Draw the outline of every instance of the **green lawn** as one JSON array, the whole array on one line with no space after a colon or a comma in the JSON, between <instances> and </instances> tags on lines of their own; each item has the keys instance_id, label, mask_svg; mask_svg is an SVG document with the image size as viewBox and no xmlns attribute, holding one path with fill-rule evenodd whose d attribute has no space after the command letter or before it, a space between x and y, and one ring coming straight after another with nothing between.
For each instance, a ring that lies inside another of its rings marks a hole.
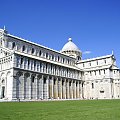
<instances>
[{"instance_id":1,"label":"green lawn","mask_svg":"<svg viewBox=\"0 0 120 120\"><path fill-rule=\"evenodd\" d=\"M77 101L58 101L40 102L12 102L0 103L0 120L120 120L120 100L81 100Z\"/></svg>"}]
</instances>

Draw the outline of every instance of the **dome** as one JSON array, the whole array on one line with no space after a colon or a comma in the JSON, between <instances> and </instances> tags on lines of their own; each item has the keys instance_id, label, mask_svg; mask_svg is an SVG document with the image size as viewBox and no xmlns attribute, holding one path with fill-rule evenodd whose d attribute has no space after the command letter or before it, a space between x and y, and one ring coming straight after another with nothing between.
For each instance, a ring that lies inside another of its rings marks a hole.
<instances>
[{"instance_id":1,"label":"dome","mask_svg":"<svg viewBox=\"0 0 120 120\"><path fill-rule=\"evenodd\" d=\"M76 51L80 52L79 48L72 42L72 38L69 38L68 41L63 47L61 51L63 52L66 51Z\"/></svg>"}]
</instances>

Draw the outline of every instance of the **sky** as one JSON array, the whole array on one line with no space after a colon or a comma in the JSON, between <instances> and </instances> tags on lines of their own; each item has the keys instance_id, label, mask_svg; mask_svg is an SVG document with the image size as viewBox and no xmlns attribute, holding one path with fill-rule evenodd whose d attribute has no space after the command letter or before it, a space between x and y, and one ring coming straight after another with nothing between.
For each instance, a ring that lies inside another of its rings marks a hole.
<instances>
[{"instance_id":1,"label":"sky","mask_svg":"<svg viewBox=\"0 0 120 120\"><path fill-rule=\"evenodd\" d=\"M120 0L0 0L0 28L3 28L4 24L6 26L6 30L11 34L25 39L45 46L60 51L66 42L67 43L69 37L72 37L73 42L76 44L83 53L82 58L85 59L103 56L110 54L114 51L115 59L116 57L118 67L120 67Z\"/></svg>"}]
</instances>

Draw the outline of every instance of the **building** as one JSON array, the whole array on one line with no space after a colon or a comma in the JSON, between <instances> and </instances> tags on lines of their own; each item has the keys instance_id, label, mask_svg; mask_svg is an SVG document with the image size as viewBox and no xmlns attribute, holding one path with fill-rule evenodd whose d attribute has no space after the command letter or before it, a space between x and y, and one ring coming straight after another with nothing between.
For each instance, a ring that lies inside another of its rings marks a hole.
<instances>
[{"instance_id":1,"label":"building","mask_svg":"<svg viewBox=\"0 0 120 120\"><path fill-rule=\"evenodd\" d=\"M113 54L105 56L84 60L82 60L82 53L77 46L73 43L70 37L68 41L64 46L60 52L29 41L23 39L12 35L8 33L5 29L0 29L0 101L8 100L6 101L23 100L27 101L32 100L38 100L61 99L118 99L120 96L120 74L119 69L116 65L115 58Z\"/></svg>"}]
</instances>

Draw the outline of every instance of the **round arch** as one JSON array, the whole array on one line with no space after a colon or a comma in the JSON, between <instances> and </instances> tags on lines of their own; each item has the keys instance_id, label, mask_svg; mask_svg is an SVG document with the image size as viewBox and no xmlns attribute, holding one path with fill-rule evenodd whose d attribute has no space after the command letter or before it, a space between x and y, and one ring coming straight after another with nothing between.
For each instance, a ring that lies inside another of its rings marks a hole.
<instances>
[{"instance_id":1,"label":"round arch","mask_svg":"<svg viewBox=\"0 0 120 120\"><path fill-rule=\"evenodd\" d=\"M1 80L0 78L0 99L1 99L5 98L6 94L6 87L5 83L6 85L5 74L3 71L0 76Z\"/></svg>"}]
</instances>

